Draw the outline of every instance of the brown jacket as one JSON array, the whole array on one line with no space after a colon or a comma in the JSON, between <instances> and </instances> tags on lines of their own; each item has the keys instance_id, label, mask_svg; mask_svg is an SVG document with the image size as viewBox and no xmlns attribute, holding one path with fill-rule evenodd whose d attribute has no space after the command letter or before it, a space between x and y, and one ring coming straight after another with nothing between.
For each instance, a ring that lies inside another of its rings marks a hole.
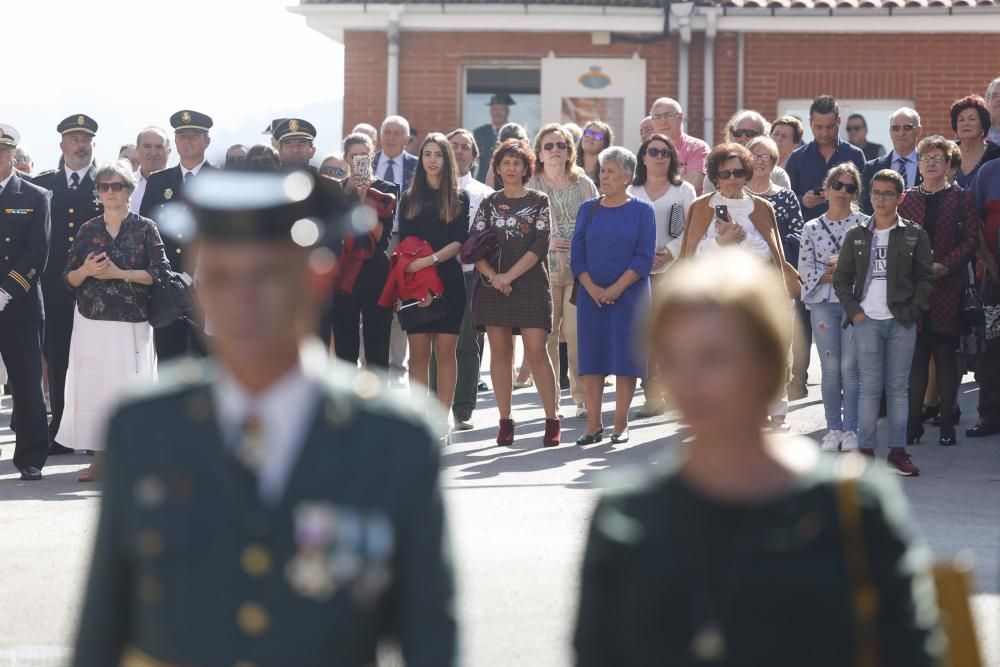
<instances>
[{"instance_id":1,"label":"brown jacket","mask_svg":"<svg viewBox=\"0 0 1000 667\"><path fill-rule=\"evenodd\" d=\"M786 261L779 235L774 210L768 201L760 197L746 193L755 204L750 218L755 227L770 248L772 260L776 268L782 273L788 293L793 297L798 297L801 292L801 281L797 270ZM701 196L694 200L689 209L681 246L681 258L693 256L699 243L706 233L714 218L714 210L709 202L713 192Z\"/></svg>"}]
</instances>

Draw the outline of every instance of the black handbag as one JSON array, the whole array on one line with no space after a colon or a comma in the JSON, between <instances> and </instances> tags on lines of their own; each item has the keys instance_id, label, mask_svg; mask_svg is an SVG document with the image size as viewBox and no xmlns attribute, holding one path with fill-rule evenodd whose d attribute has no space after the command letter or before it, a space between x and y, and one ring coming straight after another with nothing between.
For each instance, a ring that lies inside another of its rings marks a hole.
<instances>
[{"instance_id":1,"label":"black handbag","mask_svg":"<svg viewBox=\"0 0 1000 667\"><path fill-rule=\"evenodd\" d=\"M194 306L193 287L193 282L187 275L167 270L167 279L155 282L151 292L148 317L150 325L154 328L163 328L171 325L180 320L193 324L189 316Z\"/></svg>"},{"instance_id":2,"label":"black handbag","mask_svg":"<svg viewBox=\"0 0 1000 667\"><path fill-rule=\"evenodd\" d=\"M405 331L416 329L447 317L448 313L448 307L441 298L437 296L428 307L419 307L420 301L415 299L403 301L396 314L401 328Z\"/></svg>"}]
</instances>

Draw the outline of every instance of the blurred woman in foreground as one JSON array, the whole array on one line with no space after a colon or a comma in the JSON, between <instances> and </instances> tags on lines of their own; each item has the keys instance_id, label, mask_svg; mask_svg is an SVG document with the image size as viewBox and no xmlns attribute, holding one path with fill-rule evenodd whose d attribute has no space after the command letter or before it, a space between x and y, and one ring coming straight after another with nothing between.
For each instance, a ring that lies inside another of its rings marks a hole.
<instances>
[{"instance_id":1,"label":"blurred woman in foreground","mask_svg":"<svg viewBox=\"0 0 1000 667\"><path fill-rule=\"evenodd\" d=\"M575 643L578 666L698 665L702 664L843 666L857 664L860 651L876 651L879 666L935 666L943 646L939 633L929 552L916 535L902 492L893 478L858 455L826 456L807 438L767 435L759 427L769 403L783 391L791 315L778 274L745 250L728 249L678 263L656 290L647 339L658 362L661 381L695 440L680 453L676 461L629 489L601 499L593 519L583 569L582 594ZM876 611L867 617L851 603L859 593L877 596ZM861 620L875 630L859 642Z\"/></svg>"}]
</instances>

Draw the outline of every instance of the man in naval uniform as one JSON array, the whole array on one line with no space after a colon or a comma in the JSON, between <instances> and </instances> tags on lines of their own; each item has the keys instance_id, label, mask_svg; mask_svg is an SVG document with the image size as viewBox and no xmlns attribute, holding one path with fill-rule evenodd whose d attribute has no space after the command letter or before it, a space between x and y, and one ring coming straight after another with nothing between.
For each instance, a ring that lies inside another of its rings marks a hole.
<instances>
[{"instance_id":1,"label":"man in naval uniform","mask_svg":"<svg viewBox=\"0 0 1000 667\"><path fill-rule=\"evenodd\" d=\"M59 443L54 440L59 430L64 409L66 376L69 364L70 344L74 321L75 291L68 289L63 277L69 251L81 226L86 222L103 213L103 208L95 194L94 176L96 169L93 164L94 138L98 129L97 121L84 114L74 114L62 120L56 128L61 137L60 148L63 159L62 168L44 172L33 179L36 185L50 192L51 218L51 234L48 260L41 281L45 313L44 340L43 348L47 363L51 418L49 423L50 455L72 453L73 443Z\"/></svg>"},{"instance_id":2,"label":"man in naval uniform","mask_svg":"<svg viewBox=\"0 0 1000 667\"><path fill-rule=\"evenodd\" d=\"M50 227L49 199L45 190L26 181L14 167L19 134L12 126L0 124L0 356L6 368L13 397L13 408L17 423L13 462L19 471L21 480L34 481L42 479L42 471L48 455L48 443L45 408L41 385L41 331L43 308L39 279L45 266L48 250Z\"/></svg>"},{"instance_id":3,"label":"man in naval uniform","mask_svg":"<svg viewBox=\"0 0 1000 667\"><path fill-rule=\"evenodd\" d=\"M80 667L120 665L213 667L217 665L322 667L375 665L377 643L390 637L398 641L407 667L445 667L455 664L456 627L436 440L422 416L425 407L387 395L375 375L334 362L310 335L332 279L333 255L320 244L319 218L336 229L347 229L346 203L330 194L320 197L309 174L220 171L197 179L184 194L196 222L201 302L215 334L210 340L214 361L187 359L161 371L159 384L122 405L109 420L102 506L73 665Z\"/></svg>"},{"instance_id":4,"label":"man in naval uniform","mask_svg":"<svg viewBox=\"0 0 1000 667\"><path fill-rule=\"evenodd\" d=\"M152 173L148 179L139 212L144 217L150 218L159 223L163 209L169 202L178 200L192 179L204 172L218 169L206 160L205 153L211 142L209 131L214 121L206 114L191 110L181 110L171 116L170 123L175 132L175 146L180 157L179 165ZM179 320L173 324L155 330L155 342L157 355L160 362L189 354L200 355L204 353L203 344L196 331L188 321ZM190 238L184 238L184 233L170 234L161 229L164 246L173 271L180 273L185 271L185 255Z\"/></svg>"},{"instance_id":5,"label":"man in naval uniform","mask_svg":"<svg viewBox=\"0 0 1000 667\"><path fill-rule=\"evenodd\" d=\"M491 122L476 128L473 133L474 138L480 150L477 178L480 182L485 182L491 169L490 165L493 154L498 142L499 130L509 121L510 106L515 105L515 101L508 93L495 93L487 103L490 108Z\"/></svg>"},{"instance_id":6,"label":"man in naval uniform","mask_svg":"<svg viewBox=\"0 0 1000 667\"><path fill-rule=\"evenodd\" d=\"M314 144L317 132L314 125L304 119L290 118L283 120L274 127L273 135L277 142L277 151L282 168L287 170L306 169L316 175L317 170L309 164L316 151Z\"/></svg>"}]
</instances>

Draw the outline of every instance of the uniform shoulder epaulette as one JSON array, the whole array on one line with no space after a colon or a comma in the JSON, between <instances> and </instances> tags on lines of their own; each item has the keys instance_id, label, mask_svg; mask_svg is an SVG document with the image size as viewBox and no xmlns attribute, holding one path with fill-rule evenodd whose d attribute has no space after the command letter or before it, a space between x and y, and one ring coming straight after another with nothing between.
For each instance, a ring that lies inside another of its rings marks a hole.
<instances>
[{"instance_id":1,"label":"uniform shoulder epaulette","mask_svg":"<svg viewBox=\"0 0 1000 667\"><path fill-rule=\"evenodd\" d=\"M57 173L58 169L51 169L44 171L40 172L32 177L37 178L46 177L51 175Z\"/></svg>"}]
</instances>

